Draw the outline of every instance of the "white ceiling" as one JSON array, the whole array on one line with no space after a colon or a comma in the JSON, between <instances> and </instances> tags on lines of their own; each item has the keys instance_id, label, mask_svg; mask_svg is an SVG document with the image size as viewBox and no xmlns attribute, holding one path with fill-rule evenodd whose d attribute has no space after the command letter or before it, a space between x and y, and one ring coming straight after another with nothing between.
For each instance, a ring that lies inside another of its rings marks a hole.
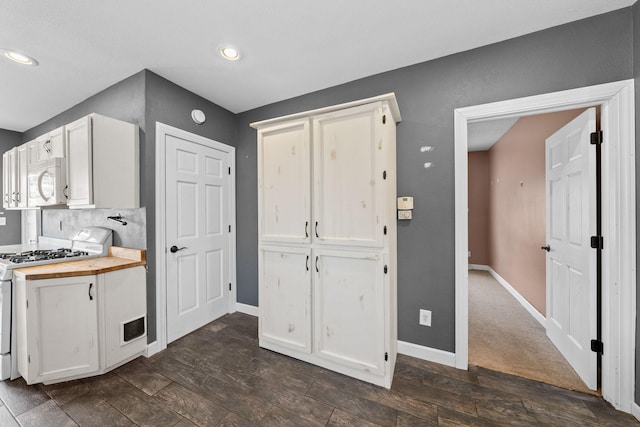
<instances>
[{"instance_id":1,"label":"white ceiling","mask_svg":"<svg viewBox=\"0 0 640 427\"><path fill-rule=\"evenodd\" d=\"M479 151L484 151L488 150L514 125L519 118L520 117L512 117L508 118L499 119L470 123L468 126L468 152Z\"/></svg>"},{"instance_id":2,"label":"white ceiling","mask_svg":"<svg viewBox=\"0 0 640 427\"><path fill-rule=\"evenodd\" d=\"M436 58L632 5L636 0L406 0L394 2L378 0L326 0L322 1L286 0L62 0L48 1L0 0L0 48L13 49L32 56L41 64L37 67L26 67L0 59L0 128L24 131L50 118L124 78L146 68L236 113L367 76ZM227 62L218 55L218 48L227 44L235 46L243 53L239 61Z\"/></svg>"}]
</instances>

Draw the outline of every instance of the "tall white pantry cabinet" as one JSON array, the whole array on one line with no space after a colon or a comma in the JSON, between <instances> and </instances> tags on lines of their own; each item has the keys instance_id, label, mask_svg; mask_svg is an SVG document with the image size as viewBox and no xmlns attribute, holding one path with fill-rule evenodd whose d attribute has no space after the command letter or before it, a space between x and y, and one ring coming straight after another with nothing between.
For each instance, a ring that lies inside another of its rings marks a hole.
<instances>
[{"instance_id":1,"label":"tall white pantry cabinet","mask_svg":"<svg viewBox=\"0 0 640 427\"><path fill-rule=\"evenodd\" d=\"M251 124L258 132L259 302L259 342L262 347L387 388L391 386L397 351L396 244L396 124L401 119L395 95L391 93L373 98L263 121Z\"/></svg>"}]
</instances>

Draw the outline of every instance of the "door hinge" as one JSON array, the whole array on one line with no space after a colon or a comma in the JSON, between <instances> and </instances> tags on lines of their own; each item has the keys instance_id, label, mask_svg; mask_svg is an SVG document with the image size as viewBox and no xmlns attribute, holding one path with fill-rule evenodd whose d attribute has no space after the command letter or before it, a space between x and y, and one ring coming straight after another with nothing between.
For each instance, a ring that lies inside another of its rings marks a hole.
<instances>
[{"instance_id":1,"label":"door hinge","mask_svg":"<svg viewBox=\"0 0 640 427\"><path fill-rule=\"evenodd\" d=\"M600 131L592 132L590 135L590 143L594 145L601 144L603 143L603 132L601 129Z\"/></svg>"},{"instance_id":2,"label":"door hinge","mask_svg":"<svg viewBox=\"0 0 640 427\"><path fill-rule=\"evenodd\" d=\"M387 233L387 226L384 226L383 231L384 235L388 234Z\"/></svg>"},{"instance_id":3,"label":"door hinge","mask_svg":"<svg viewBox=\"0 0 640 427\"><path fill-rule=\"evenodd\" d=\"M385 124L386 124L386 115L383 115L382 118L382 123Z\"/></svg>"},{"instance_id":4,"label":"door hinge","mask_svg":"<svg viewBox=\"0 0 640 427\"><path fill-rule=\"evenodd\" d=\"M231 167L228 167L228 174L231 175Z\"/></svg>"},{"instance_id":5,"label":"door hinge","mask_svg":"<svg viewBox=\"0 0 640 427\"><path fill-rule=\"evenodd\" d=\"M384 360L387 361L388 361L388 354L386 351L384 355Z\"/></svg>"},{"instance_id":6,"label":"door hinge","mask_svg":"<svg viewBox=\"0 0 640 427\"><path fill-rule=\"evenodd\" d=\"M596 339L592 339L591 342L591 351L597 353L601 355L603 354L604 346L602 341Z\"/></svg>"},{"instance_id":7,"label":"door hinge","mask_svg":"<svg viewBox=\"0 0 640 427\"><path fill-rule=\"evenodd\" d=\"M591 248L598 249L604 249L603 244L603 236L591 236L590 240L590 244Z\"/></svg>"},{"instance_id":8,"label":"door hinge","mask_svg":"<svg viewBox=\"0 0 640 427\"><path fill-rule=\"evenodd\" d=\"M232 283L229 283L229 291L233 290L232 289Z\"/></svg>"},{"instance_id":9,"label":"door hinge","mask_svg":"<svg viewBox=\"0 0 640 427\"><path fill-rule=\"evenodd\" d=\"M388 270L388 268L386 264L384 267L384 273L387 274Z\"/></svg>"}]
</instances>

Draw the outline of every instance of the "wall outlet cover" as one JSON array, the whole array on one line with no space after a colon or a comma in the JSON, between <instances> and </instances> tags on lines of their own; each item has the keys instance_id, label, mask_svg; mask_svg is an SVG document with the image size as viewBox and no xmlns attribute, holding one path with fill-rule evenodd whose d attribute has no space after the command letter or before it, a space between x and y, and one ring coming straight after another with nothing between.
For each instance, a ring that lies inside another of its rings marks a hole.
<instances>
[{"instance_id":1,"label":"wall outlet cover","mask_svg":"<svg viewBox=\"0 0 640 427\"><path fill-rule=\"evenodd\" d=\"M431 322L432 314L431 310L428 310L420 309L419 320L419 324L425 326L431 326Z\"/></svg>"}]
</instances>

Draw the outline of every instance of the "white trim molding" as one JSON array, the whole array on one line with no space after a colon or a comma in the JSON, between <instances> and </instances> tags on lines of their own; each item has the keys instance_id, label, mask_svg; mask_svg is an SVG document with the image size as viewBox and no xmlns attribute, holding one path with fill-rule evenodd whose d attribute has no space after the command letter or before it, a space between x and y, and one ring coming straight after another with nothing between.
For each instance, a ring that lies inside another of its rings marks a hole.
<instances>
[{"instance_id":1,"label":"white trim molding","mask_svg":"<svg viewBox=\"0 0 640 427\"><path fill-rule=\"evenodd\" d=\"M155 227L156 239L156 341L149 344L147 348L147 357L165 349L167 345L167 318L166 271L167 257L165 248L167 247L166 236L166 219L165 215L166 201L166 184L165 180L166 162L166 149L165 136L168 134L190 140L192 142L217 149L230 155L230 166L232 171L229 182L230 194L229 218L231 229L230 237L229 278L232 284L231 291L229 295L228 313L234 312L236 308L237 288L236 253L236 216L235 147L177 128L156 121L155 152L156 156L155 171L155 215L156 223Z\"/></svg>"},{"instance_id":2,"label":"white trim molding","mask_svg":"<svg viewBox=\"0 0 640 427\"><path fill-rule=\"evenodd\" d=\"M256 317L258 317L259 313L259 308L256 306L239 303L236 302L235 307L235 311L249 315Z\"/></svg>"},{"instance_id":3,"label":"white trim molding","mask_svg":"<svg viewBox=\"0 0 640 427\"><path fill-rule=\"evenodd\" d=\"M407 342L398 341L397 344L398 353L427 361L441 364L452 367L455 367L456 357L455 353L448 352L441 350L423 346Z\"/></svg>"},{"instance_id":4,"label":"white trim molding","mask_svg":"<svg viewBox=\"0 0 640 427\"><path fill-rule=\"evenodd\" d=\"M603 233L605 244L602 261L602 337L605 348L602 358L602 396L617 409L631 414L635 385L636 262L635 131L634 80L622 81L493 103L454 109L455 221L455 250L456 368L468 369L468 166L467 162L468 140L468 124L496 118L516 117L599 105L601 109L601 127L605 136L605 142L602 146L602 186L603 190L602 209Z\"/></svg>"},{"instance_id":5,"label":"white trim molding","mask_svg":"<svg viewBox=\"0 0 640 427\"><path fill-rule=\"evenodd\" d=\"M631 412L634 417L639 421L640 421L640 406L634 402L632 405L632 410Z\"/></svg>"},{"instance_id":6,"label":"white trim molding","mask_svg":"<svg viewBox=\"0 0 640 427\"><path fill-rule=\"evenodd\" d=\"M546 318L509 283L490 266L470 264L469 267L470 270L481 270L489 272L499 284L503 286L527 311L540 325L546 329Z\"/></svg>"}]
</instances>

